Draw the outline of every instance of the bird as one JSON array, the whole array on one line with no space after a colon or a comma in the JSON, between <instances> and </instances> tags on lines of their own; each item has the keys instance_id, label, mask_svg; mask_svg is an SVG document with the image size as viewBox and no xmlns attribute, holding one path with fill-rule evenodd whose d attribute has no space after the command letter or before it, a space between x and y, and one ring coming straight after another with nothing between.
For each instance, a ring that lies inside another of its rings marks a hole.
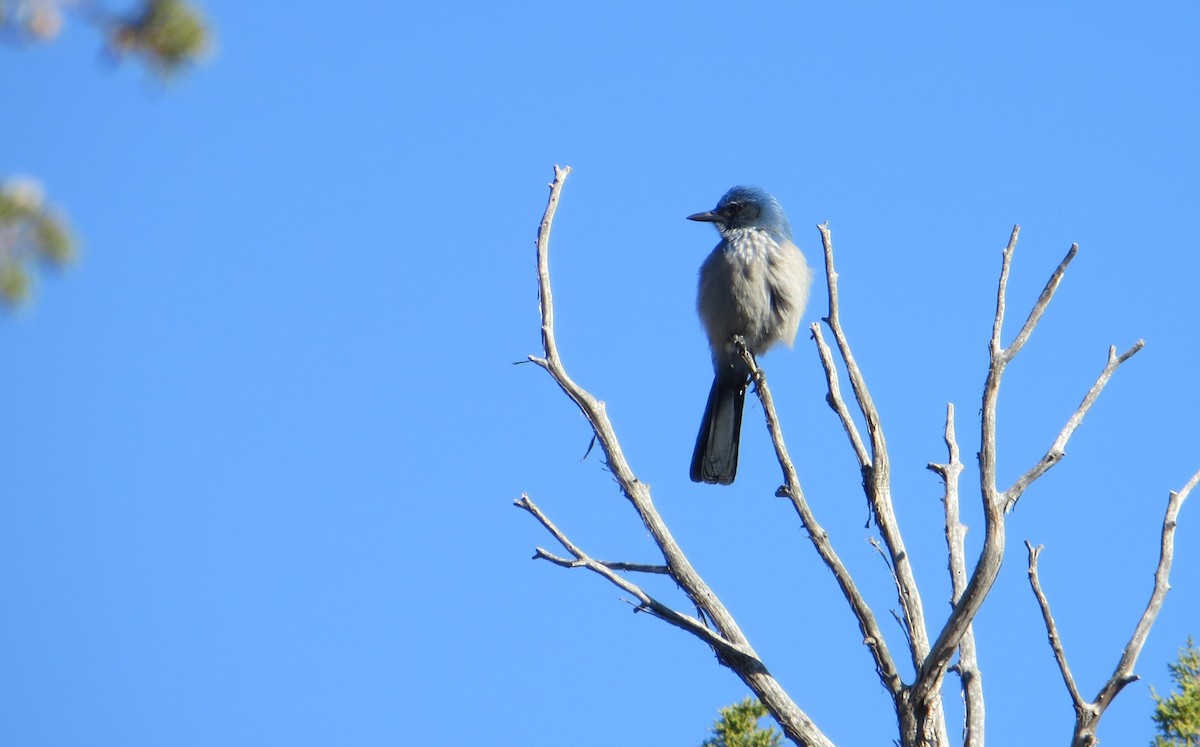
<instances>
[{"instance_id":1,"label":"bird","mask_svg":"<svg viewBox=\"0 0 1200 747\"><path fill-rule=\"evenodd\" d=\"M688 220L715 224L721 239L700 267L697 310L711 348L714 378L695 445L690 471L693 482L730 485L736 477L742 415L750 370L734 346L734 337L741 336L749 352L756 357L781 342L792 347L808 298L813 275L803 255L793 242L790 224L780 203L768 192L754 186L736 186L729 190L712 210L687 216Z\"/></svg>"}]
</instances>

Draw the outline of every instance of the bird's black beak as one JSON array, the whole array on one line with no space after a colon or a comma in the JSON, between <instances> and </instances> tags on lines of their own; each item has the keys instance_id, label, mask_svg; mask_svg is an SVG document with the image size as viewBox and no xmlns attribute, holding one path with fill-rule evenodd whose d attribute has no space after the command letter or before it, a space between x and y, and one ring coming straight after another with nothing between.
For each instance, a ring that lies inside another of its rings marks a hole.
<instances>
[{"instance_id":1,"label":"bird's black beak","mask_svg":"<svg viewBox=\"0 0 1200 747\"><path fill-rule=\"evenodd\" d=\"M689 220L700 222L719 222L723 219L718 214L712 211L707 211L687 216L688 221Z\"/></svg>"}]
</instances>

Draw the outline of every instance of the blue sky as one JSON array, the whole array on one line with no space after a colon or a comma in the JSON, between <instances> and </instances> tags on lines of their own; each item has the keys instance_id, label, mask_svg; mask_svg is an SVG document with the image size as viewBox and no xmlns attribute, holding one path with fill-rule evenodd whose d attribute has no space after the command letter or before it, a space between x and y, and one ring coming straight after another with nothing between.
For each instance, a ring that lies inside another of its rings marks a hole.
<instances>
[{"instance_id":1,"label":"blue sky","mask_svg":"<svg viewBox=\"0 0 1200 747\"><path fill-rule=\"evenodd\" d=\"M933 621L948 611L939 483L924 464L941 460L944 404L955 402L964 460L971 469L999 257L1014 222L1023 226L1010 286L1008 339L1072 241L1082 248L1043 323L1009 372L1002 395L1000 475L1006 485L1042 454L1102 367L1109 346L1148 345L1118 373L1071 443L1067 459L1027 493L1010 522L1007 562L977 624L992 743L1066 743L1073 717L1025 577L1024 538L1046 546L1040 568L1080 688L1091 698L1110 673L1149 595L1165 498L1200 466L1195 236L1200 9L1191 3L956 6L773 2L664 4L448 3L325 6L206 1L220 46L213 60L164 90L136 66L110 67L92 30L75 23L45 48L0 48L5 108L0 173L38 176L85 242L81 262L63 276L42 277L34 306L0 323L4 377L0 514L0 741L11 745L700 744L717 709L747 693L700 643L630 608L602 579L528 559L552 539L511 503L525 490L586 550L602 558L655 561L653 546L589 445L587 424L540 369L512 364L540 350L532 246L555 162L572 166L551 249L561 347L569 373L606 403L630 459L686 550L795 699L839 745L891 743L893 716L844 603L776 489L779 481L757 403L749 404L738 483L725 489L691 484L686 468L710 379L707 347L693 310L697 267L717 239L711 228L684 221L737 183L759 184L781 199L810 262L821 267L816 222L830 221L836 246L845 325L888 429L897 508ZM872 552L854 458L830 409L813 345L803 333L795 348L763 359L808 498L882 619L895 604L884 566ZM1192 503L1181 514L1172 591L1129 686L1103 720L1104 744L1144 744L1151 736L1149 684L1167 690L1166 662L1200 624L1200 520ZM977 493L963 493L971 559L983 533ZM804 325L825 314L826 292L817 285Z\"/></svg>"}]
</instances>

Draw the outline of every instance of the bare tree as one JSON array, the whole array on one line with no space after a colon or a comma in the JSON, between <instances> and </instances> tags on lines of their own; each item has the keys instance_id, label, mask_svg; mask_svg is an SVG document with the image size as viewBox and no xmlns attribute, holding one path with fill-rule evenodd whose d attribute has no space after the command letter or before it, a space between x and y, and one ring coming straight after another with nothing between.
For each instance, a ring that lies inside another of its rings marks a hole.
<instances>
[{"instance_id":1,"label":"bare tree","mask_svg":"<svg viewBox=\"0 0 1200 747\"><path fill-rule=\"evenodd\" d=\"M829 301L827 325L866 429L865 439L839 386L838 362L818 323L810 327L828 384L828 401L840 419L863 474L863 487L882 540L879 550L888 562L898 597L905 652L893 648L806 499L786 446L766 377L742 344L741 348L763 408L785 482L776 494L789 500L821 560L833 576L852 611L879 678L894 704L899 733L898 743L906 747L949 745L942 693L953 656L965 705L962 743L971 747L983 745L985 709L972 625L1002 566L1006 539L1006 518L1028 487L1063 459L1067 443L1117 369L1144 346L1140 340L1120 355L1113 347L1098 377L1043 456L1004 490L996 482L997 449L996 415L1001 383L1007 365L1019 354L1050 303L1078 248L1073 245L1048 281L1011 344L1003 345L1007 282L1020 228L1015 227L1003 253L980 418L979 489L984 511L985 533L980 557L968 568L964 547L965 527L959 519L961 462L956 436L953 404L947 407L945 434L947 462L928 465L944 482L945 529L951 577L951 613L932 634L893 505L888 452L882 424L841 322L832 238L828 225L820 225ZM564 549L566 556L538 547L534 556L566 568L585 568L599 574L634 598L636 607L700 639L759 697L794 744L817 747L833 744L816 723L785 692L724 605L689 562L656 509L647 486L631 472L602 402L570 379L557 350L548 257L552 222L569 169L557 167L536 243L543 355L528 359L546 370L589 421L612 474L662 554L662 565L599 560L566 536L526 493L515 504L535 517ZM1162 528L1161 551L1151 598L1112 674L1089 703L1074 681L1037 572L1038 549L1029 545L1029 578L1046 623L1049 640L1076 711L1073 747L1096 744L1096 728L1110 701L1136 677L1132 670L1168 588L1176 520L1181 504L1200 479L1198 471L1179 492L1171 492ZM655 598L633 579L645 574L667 574L685 594L696 612L678 610ZM895 657L906 655L916 675L905 682Z\"/></svg>"}]
</instances>

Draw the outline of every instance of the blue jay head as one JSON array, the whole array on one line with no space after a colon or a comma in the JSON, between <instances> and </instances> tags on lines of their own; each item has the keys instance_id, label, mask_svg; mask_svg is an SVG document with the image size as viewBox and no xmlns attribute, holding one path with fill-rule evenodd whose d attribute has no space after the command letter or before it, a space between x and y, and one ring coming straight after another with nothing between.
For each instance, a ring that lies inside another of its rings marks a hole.
<instances>
[{"instance_id":1,"label":"blue jay head","mask_svg":"<svg viewBox=\"0 0 1200 747\"><path fill-rule=\"evenodd\" d=\"M755 228L775 232L786 238L791 239L791 229L787 218L780 204L772 195L761 189L749 186L736 186L728 191L720 200L714 210L688 216L689 220L714 223L722 235L734 229Z\"/></svg>"}]
</instances>

